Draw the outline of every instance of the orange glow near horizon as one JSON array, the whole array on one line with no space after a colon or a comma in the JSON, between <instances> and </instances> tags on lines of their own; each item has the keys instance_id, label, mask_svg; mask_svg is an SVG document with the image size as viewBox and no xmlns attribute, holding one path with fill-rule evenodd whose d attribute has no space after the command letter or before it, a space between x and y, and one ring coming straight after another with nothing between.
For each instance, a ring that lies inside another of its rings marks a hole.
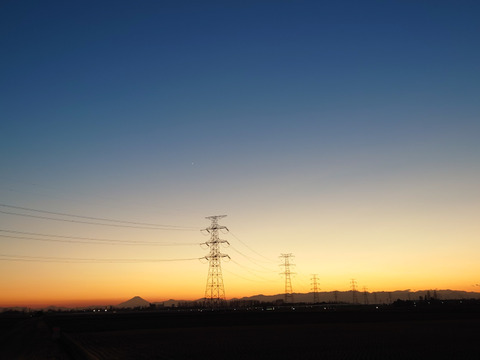
<instances>
[{"instance_id":1,"label":"orange glow near horizon","mask_svg":"<svg viewBox=\"0 0 480 360\"><path fill-rule=\"evenodd\" d=\"M321 203L309 202L301 216L285 204L269 203L268 211L260 209L256 219L261 218L261 222L252 221L251 209L244 209L220 222L236 233L221 234L231 245L221 249L233 259L222 263L226 299L260 295L275 295L284 293L284 281L278 255L293 252L292 284L294 293L311 293L311 274L318 274L320 291L349 291L351 278L357 279L359 291L365 286L370 292L377 291L449 289L463 291L478 291L480 267L477 254L480 250L477 240L479 231L473 206L458 208L414 207L410 203L418 194L405 194L405 200L396 194L378 189L376 197L367 191L356 193L354 188L349 195L345 191L335 199ZM198 245L207 238L198 231L181 231L154 232L142 229L86 228L80 224L59 224L54 226L35 219L25 222L12 217L9 228L41 233L112 239L174 243L189 243L193 246L116 246L21 240L3 242L2 253L70 259L145 259L141 262L111 263L96 262L88 263L68 262L0 261L0 273L9 275L0 278L0 307L13 306L56 306L115 305L138 295L151 303L169 300L197 300L204 297L209 264L198 260L207 254L207 250ZM209 221L192 215L185 219L178 217L167 218L164 222L194 224L201 228L209 225ZM140 214L119 212L108 217L128 219L142 218ZM71 213L90 214L92 209L77 209ZM187 261L162 262L161 259L195 259ZM295 218L296 222L278 220ZM384 205L387 200L396 207ZM145 221L152 221L145 215Z\"/></svg>"},{"instance_id":2,"label":"orange glow near horizon","mask_svg":"<svg viewBox=\"0 0 480 360\"><path fill-rule=\"evenodd\" d=\"M166 290L161 291L162 283L151 284L150 280L140 283L131 278L124 281L114 281L110 279L106 285L106 278L99 277L95 280L73 280L67 283L61 280L42 283L32 283L25 280L26 287L10 284L5 288L0 298L0 307L29 307L33 308L51 306L67 307L100 306L116 305L137 295L150 302L163 302L170 299L191 301L203 298L205 289L206 274L203 270L201 275L189 282L185 279L163 284ZM453 290L471 292L476 292L479 288L472 285L473 277L462 282L455 282L455 280L446 278L441 282L435 282L427 276L418 277L414 282L411 278L400 278L390 279L386 276L375 281L374 275L368 278L356 277L359 292L363 289L363 285L367 287L369 292L374 292L404 290L416 291L425 290ZM282 294L284 284L283 279L280 275L272 277L270 282L260 281L252 286L251 282L236 279L230 274L224 273L225 289L227 299L247 297L257 295L271 295ZM326 277L320 283L320 292L341 291L350 291L350 278ZM293 275L292 280L294 293L306 293L310 292L308 276ZM174 283L180 281L181 285Z\"/></svg>"}]
</instances>

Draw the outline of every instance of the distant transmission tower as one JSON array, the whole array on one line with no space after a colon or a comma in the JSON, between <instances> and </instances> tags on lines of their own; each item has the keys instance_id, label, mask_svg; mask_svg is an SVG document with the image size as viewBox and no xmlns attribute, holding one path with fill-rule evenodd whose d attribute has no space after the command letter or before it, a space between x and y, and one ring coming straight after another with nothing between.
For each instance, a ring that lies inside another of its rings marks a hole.
<instances>
[{"instance_id":1,"label":"distant transmission tower","mask_svg":"<svg viewBox=\"0 0 480 360\"><path fill-rule=\"evenodd\" d=\"M356 304L358 303L357 295L357 291L356 287L357 283L355 279L351 279L352 298L353 303Z\"/></svg>"},{"instance_id":2,"label":"distant transmission tower","mask_svg":"<svg viewBox=\"0 0 480 360\"><path fill-rule=\"evenodd\" d=\"M280 258L283 259L283 263L280 265L284 267L284 272L280 274L285 275L285 297L284 299L285 303L289 302L293 303L293 293L291 281L291 276L290 266L294 266L295 265L290 263L290 258L294 257L293 256L290 252L289 254L281 254Z\"/></svg>"},{"instance_id":3,"label":"distant transmission tower","mask_svg":"<svg viewBox=\"0 0 480 360\"><path fill-rule=\"evenodd\" d=\"M205 218L211 220L211 226L203 230L208 232L210 235L210 240L204 243L206 245L210 248L209 254L203 257L209 261L209 267L205 295L205 300L207 304L213 307L220 305L225 301L225 295L222 272L221 265L221 259L229 256L220 252L220 244L225 243L230 244L225 240L219 239L218 232L219 230L224 229L228 231L227 227L218 225L218 220L227 216L225 215L221 215L217 216L210 216Z\"/></svg>"},{"instance_id":4,"label":"distant transmission tower","mask_svg":"<svg viewBox=\"0 0 480 360\"><path fill-rule=\"evenodd\" d=\"M312 282L313 300L313 302L314 304L319 302L319 296L318 291L319 291L317 274L312 274L312 279L311 277Z\"/></svg>"},{"instance_id":5,"label":"distant transmission tower","mask_svg":"<svg viewBox=\"0 0 480 360\"><path fill-rule=\"evenodd\" d=\"M364 292L363 291L364 300L364 304L367 305L368 305L369 301L368 300L368 294L367 289L368 291L367 287L364 286L363 288Z\"/></svg>"}]
</instances>

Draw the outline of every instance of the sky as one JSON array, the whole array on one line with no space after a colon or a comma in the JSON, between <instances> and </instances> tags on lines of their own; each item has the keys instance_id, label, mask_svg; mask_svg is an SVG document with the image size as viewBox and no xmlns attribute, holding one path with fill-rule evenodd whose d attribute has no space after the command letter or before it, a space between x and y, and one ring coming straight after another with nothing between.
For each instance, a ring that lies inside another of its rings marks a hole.
<instances>
[{"instance_id":1,"label":"sky","mask_svg":"<svg viewBox=\"0 0 480 360\"><path fill-rule=\"evenodd\" d=\"M262 1L5 1L0 4L0 273L0 306L115 304L138 295L152 302L173 299L195 300L204 297L208 268L205 229L210 225L207 215L228 215L219 222L230 230L220 236L231 244L220 250L231 257L222 262L226 298L285 292L280 255L292 253L293 292L311 292L311 274L317 274L320 291L349 291L351 278L370 291L441 289L480 291L479 209L480 205L480 46L479 1L378 1Z\"/></svg>"}]
</instances>

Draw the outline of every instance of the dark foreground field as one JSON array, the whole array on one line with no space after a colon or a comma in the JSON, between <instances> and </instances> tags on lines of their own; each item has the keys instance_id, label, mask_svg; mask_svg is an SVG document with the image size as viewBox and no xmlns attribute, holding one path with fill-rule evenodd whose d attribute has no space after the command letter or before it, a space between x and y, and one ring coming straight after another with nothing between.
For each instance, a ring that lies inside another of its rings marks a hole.
<instances>
[{"instance_id":1,"label":"dark foreground field","mask_svg":"<svg viewBox=\"0 0 480 360\"><path fill-rule=\"evenodd\" d=\"M213 359L423 359L480 359L480 313L476 311L448 312L372 311L318 311L297 309L296 311L268 311L248 312L230 311L200 312L196 311L176 312L148 312L108 314L53 314L19 320L15 325L13 332L3 332L1 359ZM61 328L61 335L58 340L52 339L52 328Z\"/></svg>"}]
</instances>

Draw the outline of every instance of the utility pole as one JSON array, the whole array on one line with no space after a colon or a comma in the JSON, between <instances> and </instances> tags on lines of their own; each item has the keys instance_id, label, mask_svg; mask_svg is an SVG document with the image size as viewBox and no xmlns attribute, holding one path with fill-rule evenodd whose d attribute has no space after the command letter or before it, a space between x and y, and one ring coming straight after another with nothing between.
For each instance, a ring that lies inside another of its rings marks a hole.
<instances>
[{"instance_id":1,"label":"utility pole","mask_svg":"<svg viewBox=\"0 0 480 360\"><path fill-rule=\"evenodd\" d=\"M319 302L318 290L320 290L318 286L318 281L317 274L312 274L312 279L311 277L312 283L313 299L313 303L315 304Z\"/></svg>"},{"instance_id":2,"label":"utility pole","mask_svg":"<svg viewBox=\"0 0 480 360\"><path fill-rule=\"evenodd\" d=\"M221 240L218 235L218 231L224 229L228 231L227 227L218 225L218 221L227 215L219 215L217 216L210 216L205 218L211 221L211 226L202 231L207 231L210 235L210 240L204 243L206 245L210 248L209 254L204 257L209 263L209 267L205 295L205 300L206 304L212 307L216 307L222 304L225 300L225 295L221 264L221 259L229 256L220 252L220 244L224 243L229 244L226 240Z\"/></svg>"},{"instance_id":3,"label":"utility pole","mask_svg":"<svg viewBox=\"0 0 480 360\"><path fill-rule=\"evenodd\" d=\"M291 281L291 276L290 266L294 266L295 265L290 263L290 258L294 257L293 256L290 252L289 254L281 254L279 258L283 259L283 263L279 266L284 266L284 272L280 274L285 275L285 295L284 299L285 303L289 302L293 303L293 293Z\"/></svg>"},{"instance_id":4,"label":"utility pole","mask_svg":"<svg viewBox=\"0 0 480 360\"><path fill-rule=\"evenodd\" d=\"M357 283L355 279L351 279L351 281L352 297L353 304L357 304L358 302L357 295L357 291L356 287Z\"/></svg>"}]
</instances>

